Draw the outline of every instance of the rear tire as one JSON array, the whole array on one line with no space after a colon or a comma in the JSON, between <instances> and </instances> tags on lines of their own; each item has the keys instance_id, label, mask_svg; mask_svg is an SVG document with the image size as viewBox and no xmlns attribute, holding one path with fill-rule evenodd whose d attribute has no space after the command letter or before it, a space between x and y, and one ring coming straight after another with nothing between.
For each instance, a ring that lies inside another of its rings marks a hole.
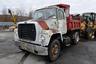
<instances>
[{"instance_id":1,"label":"rear tire","mask_svg":"<svg viewBox=\"0 0 96 64\"><path fill-rule=\"evenodd\" d=\"M50 42L48 50L48 56L50 61L54 61L57 60L60 54L61 46L60 45L60 41L55 39L56 40L54 40L51 42Z\"/></svg>"},{"instance_id":2,"label":"rear tire","mask_svg":"<svg viewBox=\"0 0 96 64\"><path fill-rule=\"evenodd\" d=\"M80 37L79 32L76 32L73 34L72 45L75 45L79 43Z\"/></svg>"}]
</instances>

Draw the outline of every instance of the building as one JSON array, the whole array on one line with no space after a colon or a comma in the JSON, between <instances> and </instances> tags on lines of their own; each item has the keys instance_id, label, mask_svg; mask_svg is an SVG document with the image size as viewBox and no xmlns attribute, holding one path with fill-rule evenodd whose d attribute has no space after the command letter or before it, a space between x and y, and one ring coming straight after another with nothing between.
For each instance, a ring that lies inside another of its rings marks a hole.
<instances>
[{"instance_id":1,"label":"building","mask_svg":"<svg viewBox=\"0 0 96 64\"><path fill-rule=\"evenodd\" d=\"M13 21L12 16L8 15L0 15L0 30L4 29L8 29L9 27L14 25ZM30 17L22 16L16 16L16 20L17 22L22 21L26 21L24 20L32 19Z\"/></svg>"}]
</instances>

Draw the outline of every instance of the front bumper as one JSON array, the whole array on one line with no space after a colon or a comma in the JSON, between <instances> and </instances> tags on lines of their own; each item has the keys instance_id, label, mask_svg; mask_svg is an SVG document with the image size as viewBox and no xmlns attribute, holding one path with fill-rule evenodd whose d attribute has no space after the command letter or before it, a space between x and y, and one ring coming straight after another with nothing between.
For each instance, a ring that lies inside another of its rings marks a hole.
<instances>
[{"instance_id":1,"label":"front bumper","mask_svg":"<svg viewBox=\"0 0 96 64\"><path fill-rule=\"evenodd\" d=\"M31 43L19 41L15 41L15 45L21 48L22 49L26 50L33 53L37 55L48 55L48 47L46 47L38 45L35 44L35 45Z\"/></svg>"}]
</instances>

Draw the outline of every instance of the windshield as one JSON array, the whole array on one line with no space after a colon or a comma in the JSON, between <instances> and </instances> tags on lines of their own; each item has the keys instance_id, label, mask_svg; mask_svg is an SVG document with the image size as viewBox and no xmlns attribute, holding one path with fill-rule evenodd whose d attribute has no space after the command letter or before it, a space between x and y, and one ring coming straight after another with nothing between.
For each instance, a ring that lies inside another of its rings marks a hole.
<instances>
[{"instance_id":1,"label":"windshield","mask_svg":"<svg viewBox=\"0 0 96 64\"><path fill-rule=\"evenodd\" d=\"M56 18L56 9L54 8L44 8L46 9L41 9L34 12L33 19L38 20L42 19L40 20L44 19L43 20L50 18L54 18L52 17Z\"/></svg>"}]
</instances>

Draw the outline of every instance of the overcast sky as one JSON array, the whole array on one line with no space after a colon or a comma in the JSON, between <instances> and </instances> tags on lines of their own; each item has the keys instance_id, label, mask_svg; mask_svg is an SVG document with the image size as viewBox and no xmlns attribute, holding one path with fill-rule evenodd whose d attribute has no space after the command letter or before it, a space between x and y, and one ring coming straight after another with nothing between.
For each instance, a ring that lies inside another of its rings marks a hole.
<instances>
[{"instance_id":1,"label":"overcast sky","mask_svg":"<svg viewBox=\"0 0 96 64\"><path fill-rule=\"evenodd\" d=\"M33 9L41 8L45 6L53 5L59 3L70 4L71 8L71 13L77 13L90 12L91 11L92 12L96 12L96 0L0 0L0 11L5 8L9 8L14 9L18 8L21 9L25 9L27 12Z\"/></svg>"}]
</instances>

